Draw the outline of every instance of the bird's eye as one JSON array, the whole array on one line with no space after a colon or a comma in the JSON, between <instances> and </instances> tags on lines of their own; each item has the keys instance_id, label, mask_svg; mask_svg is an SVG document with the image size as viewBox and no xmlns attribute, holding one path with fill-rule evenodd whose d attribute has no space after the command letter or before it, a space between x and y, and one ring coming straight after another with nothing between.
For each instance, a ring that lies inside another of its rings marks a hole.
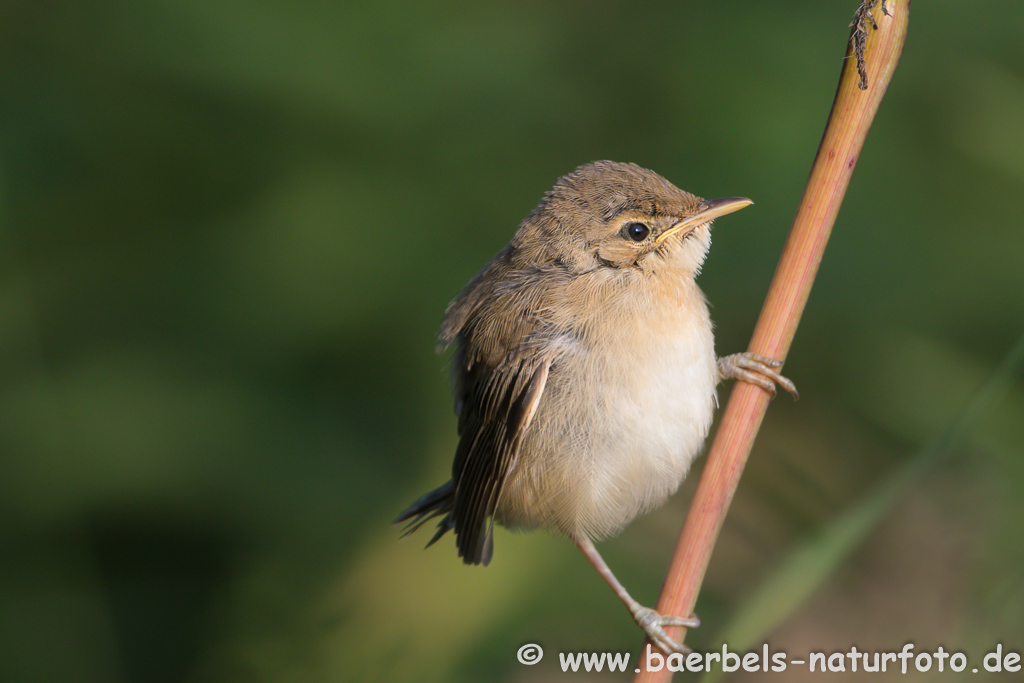
<instances>
[{"instance_id":1,"label":"bird's eye","mask_svg":"<svg viewBox=\"0 0 1024 683\"><path fill-rule=\"evenodd\" d=\"M626 225L624 229L624 233L627 237L635 242L640 242L647 238L650 233L649 227L643 223L637 222L633 222Z\"/></svg>"}]
</instances>

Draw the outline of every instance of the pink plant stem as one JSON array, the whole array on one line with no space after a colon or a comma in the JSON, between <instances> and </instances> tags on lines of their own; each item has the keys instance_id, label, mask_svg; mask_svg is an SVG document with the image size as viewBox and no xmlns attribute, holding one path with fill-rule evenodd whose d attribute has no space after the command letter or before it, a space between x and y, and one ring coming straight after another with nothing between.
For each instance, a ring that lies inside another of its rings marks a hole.
<instances>
[{"instance_id":1,"label":"pink plant stem","mask_svg":"<svg viewBox=\"0 0 1024 683\"><path fill-rule=\"evenodd\" d=\"M854 29L833 107L797 213L748 350L784 361L788 352L856 162L873 119L898 62L906 37L910 0L891 0L881 3L865 0L862 12L871 14ZM732 391L678 543L656 609L664 615L688 615L692 613L717 537L770 399L767 393L753 384L738 381ZM636 682L650 683L670 681L672 674L667 665L656 671L647 669L648 641L641 654ZM867 89L860 90L855 41L858 30L865 30L862 56L866 70ZM672 637L681 639L685 632L681 627L665 628Z\"/></svg>"}]
</instances>

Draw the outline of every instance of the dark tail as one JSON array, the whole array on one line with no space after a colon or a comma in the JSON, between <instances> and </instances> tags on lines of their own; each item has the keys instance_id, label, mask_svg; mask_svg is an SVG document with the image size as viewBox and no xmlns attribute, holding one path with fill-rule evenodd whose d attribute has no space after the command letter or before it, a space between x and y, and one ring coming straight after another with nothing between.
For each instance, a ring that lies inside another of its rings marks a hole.
<instances>
[{"instance_id":1,"label":"dark tail","mask_svg":"<svg viewBox=\"0 0 1024 683\"><path fill-rule=\"evenodd\" d=\"M426 548L434 543L450 530L454 529L454 521L451 514L454 506L455 487L453 480L417 499L411 506L401 513L393 523L409 522L403 530L402 537L415 531L432 518L441 515L445 515L438 524L438 530L427 544Z\"/></svg>"}]
</instances>

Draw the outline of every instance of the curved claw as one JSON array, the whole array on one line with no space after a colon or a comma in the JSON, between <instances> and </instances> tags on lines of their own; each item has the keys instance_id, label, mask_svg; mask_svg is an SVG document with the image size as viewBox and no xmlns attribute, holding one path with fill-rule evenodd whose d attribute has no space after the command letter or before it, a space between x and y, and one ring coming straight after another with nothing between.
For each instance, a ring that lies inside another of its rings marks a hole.
<instances>
[{"instance_id":1,"label":"curved claw","mask_svg":"<svg viewBox=\"0 0 1024 683\"><path fill-rule=\"evenodd\" d=\"M671 638L664 630L663 626L681 626L689 628L696 628L701 623L695 614L690 617L664 616L652 609L638 606L633 612L634 619L651 641L667 654L675 652L685 655L689 654L693 650Z\"/></svg>"},{"instance_id":2,"label":"curved claw","mask_svg":"<svg viewBox=\"0 0 1024 683\"><path fill-rule=\"evenodd\" d=\"M754 384L762 388L774 398L776 394L776 383L792 395L795 401L800 397L793 382L776 371L782 367L783 363L775 359L758 354L746 352L727 356L719 359L718 364L719 375L721 379L732 379L744 381Z\"/></svg>"}]
</instances>

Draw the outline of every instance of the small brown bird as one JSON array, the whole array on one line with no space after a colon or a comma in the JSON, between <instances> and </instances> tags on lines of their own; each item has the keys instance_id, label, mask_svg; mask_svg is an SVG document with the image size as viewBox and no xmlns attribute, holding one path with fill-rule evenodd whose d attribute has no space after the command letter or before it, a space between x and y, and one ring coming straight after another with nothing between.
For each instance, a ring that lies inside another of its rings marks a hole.
<instances>
[{"instance_id":1,"label":"small brown bird","mask_svg":"<svg viewBox=\"0 0 1024 683\"><path fill-rule=\"evenodd\" d=\"M454 457L452 480L413 503L395 522L409 521L408 534L436 515L444 515L428 546L453 529L459 554L467 564L488 564L493 556L493 522L515 529L548 528L570 537L625 603L645 633L665 651L687 651L662 630L665 625L697 626L696 617L663 616L637 603L618 582L591 542L617 533L638 516L660 505L677 490L708 434L716 404L716 384L728 377L753 382L774 395L776 382L795 394L793 383L776 373L782 363L748 353L717 359L707 303L695 281L709 248L711 220L752 204L745 198L705 200L680 190L659 175L634 164L598 160L561 178L519 227L512 240L450 303L438 336L443 348L454 344L453 370L460 441Z\"/></svg>"}]
</instances>

